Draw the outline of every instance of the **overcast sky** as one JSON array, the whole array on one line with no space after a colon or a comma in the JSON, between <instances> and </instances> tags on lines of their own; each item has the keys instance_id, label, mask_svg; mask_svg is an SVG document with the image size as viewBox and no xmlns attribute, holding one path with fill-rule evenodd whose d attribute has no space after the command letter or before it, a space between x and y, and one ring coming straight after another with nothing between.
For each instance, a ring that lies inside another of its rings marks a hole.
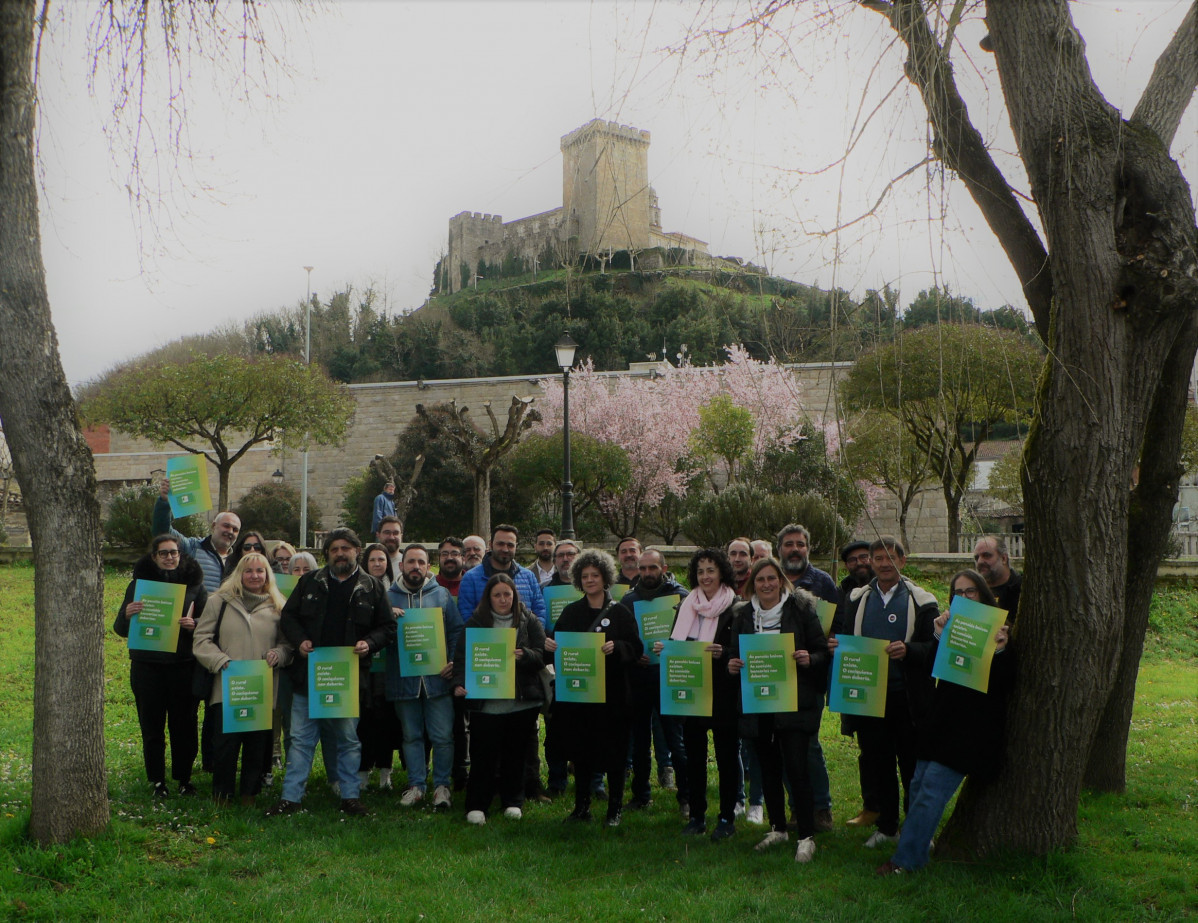
<instances>
[{"instance_id":1,"label":"overcast sky","mask_svg":"<svg viewBox=\"0 0 1198 923\"><path fill-rule=\"evenodd\" d=\"M768 35L753 49L744 35L722 48L700 36L679 52L688 30L725 24L746 6L730 0L699 16L699 4L605 0L404 2L331 2L272 45L289 67L254 83L245 102L230 79L193 60L188 99L190 157L173 174L170 159L142 143L147 175L166 191L149 228L126 194L127 153L117 144L106 91L88 92L86 5L64 5L41 51L42 236L52 304L66 375L74 385L159 344L303 300L309 264L313 288L323 297L347 286L377 288L390 312L410 311L426 299L451 215L466 210L522 217L561 205L560 137L596 116L650 130L650 179L659 193L664 227L708 240L712 254L742 256L796 280L861 292L890 283L906 302L939 280L987 307L1023 303L1013 272L962 189L934 170L920 168L869 218L836 235L819 234L870 209L890 179L921 161L927 136L917 97L901 77L902 56L880 16L859 9L786 29L789 51ZM1073 3L1098 84L1112 104L1130 110L1184 10L1186 2ZM966 85L972 115L1011 169L1013 148L989 55L979 52L980 22L961 29L957 75ZM1193 181L1198 119L1192 104L1173 148ZM144 133L164 149L166 132L155 108ZM842 167L855 123L866 127Z\"/></svg>"}]
</instances>

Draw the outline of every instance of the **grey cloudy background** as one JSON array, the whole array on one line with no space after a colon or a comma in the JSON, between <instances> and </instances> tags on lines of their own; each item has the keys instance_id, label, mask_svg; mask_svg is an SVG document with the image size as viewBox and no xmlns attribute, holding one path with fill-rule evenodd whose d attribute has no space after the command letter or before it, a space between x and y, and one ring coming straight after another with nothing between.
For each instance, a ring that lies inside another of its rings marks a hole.
<instances>
[{"instance_id":1,"label":"grey cloudy background","mask_svg":"<svg viewBox=\"0 0 1198 923\"><path fill-rule=\"evenodd\" d=\"M651 130L650 175L661 201L664 227L706 239L715 254L741 256L798 281L861 292L888 283L900 289L904 303L937 280L989 307L1023 303L1012 271L962 189L932 168L917 170L874 215L830 237L819 233L870 209L890 179L923 158L927 133L916 93L901 78L902 55L881 17L842 3L807 3L796 23L778 19L788 44L767 33L754 46L744 32L722 46L695 33L743 19L748 5L734 0L710 4L608 0L331 3L287 27L271 46L288 64L251 88L249 103L239 101L233 80L195 60L190 67L188 141L192 156L172 171L170 158L145 156L146 175L165 192L150 227L126 195L126 156L114 137L107 93L88 91L86 6L75 4L54 22L41 53L42 233L52 305L67 377L74 385L159 344L303 300L308 264L317 293L374 285L392 313L417 308L427 296L450 216L462 210L498 213L508 220L556 207L561 201L560 137L595 116ZM1187 4L1171 0L1072 4L1099 85L1113 105L1131 109ZM991 58L976 48L984 27L975 21L962 28L958 77L966 86L973 115L1020 183ZM1173 150L1192 178L1198 123L1192 105ZM166 148L160 121L152 141Z\"/></svg>"}]
</instances>

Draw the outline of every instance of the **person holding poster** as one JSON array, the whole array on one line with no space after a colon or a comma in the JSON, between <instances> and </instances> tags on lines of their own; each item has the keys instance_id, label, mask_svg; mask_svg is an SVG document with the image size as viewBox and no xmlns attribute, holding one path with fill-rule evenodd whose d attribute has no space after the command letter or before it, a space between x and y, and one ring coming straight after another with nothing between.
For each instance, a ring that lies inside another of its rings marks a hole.
<instances>
[{"instance_id":1,"label":"person holding poster","mask_svg":"<svg viewBox=\"0 0 1198 923\"><path fill-rule=\"evenodd\" d=\"M262 776L270 768L272 740L271 729L239 732L224 726L221 705L223 697L219 675L234 660L265 660L272 669L291 662L293 652L280 633L280 612L285 601L275 584L273 573L266 555L255 551L243 555L234 570L208 602L195 631L194 649L196 660L217 678L212 684L210 720L216 721L214 742L213 797L218 804L229 803L237 787L242 805L251 807L262 784ZM242 760L240 785L236 786L238 757Z\"/></svg>"},{"instance_id":2,"label":"person holding poster","mask_svg":"<svg viewBox=\"0 0 1198 923\"><path fill-rule=\"evenodd\" d=\"M748 604L737 595L734 570L726 554L721 549L707 548L696 552L689 561L688 578L692 591L682 602L670 635L670 639L705 642L713 658L712 717L687 716L683 721L683 742L686 755L687 785L690 801L690 817L682 832L687 837L706 833L708 732L713 738L718 777L719 813L712 840L718 842L735 834L735 814L742 781L738 727L738 680L727 671L732 649L732 627L739 614ZM659 642L654 645L655 652L661 652Z\"/></svg>"},{"instance_id":3,"label":"person holding poster","mask_svg":"<svg viewBox=\"0 0 1198 923\"><path fill-rule=\"evenodd\" d=\"M402 746L402 730L394 704L386 698L383 652L378 652L372 660L366 690L360 700L358 735L362 748L362 756L359 768L359 779L362 790L367 787L372 771L377 768L379 772L379 789L385 791L393 789L391 779L395 751ZM361 564L370 575L378 579L385 589L391 587L397 578L388 549L382 543L375 542L366 545L361 556Z\"/></svg>"},{"instance_id":4,"label":"person holding poster","mask_svg":"<svg viewBox=\"0 0 1198 923\"><path fill-rule=\"evenodd\" d=\"M142 580L182 585L185 589L178 642L174 652L130 648L130 681L138 715L146 774L156 797L167 797L170 793L165 781L166 732L169 727L172 776L180 794L191 795L197 791L191 782L193 763L198 752L197 715L198 700L192 689L194 668L193 633L196 621L208 601L202 571L195 559L180 553L179 544L172 535L164 534L153 538L149 552L134 565L133 575L112 629L121 637L128 637L131 617L142 611L143 603L134 600L137 583Z\"/></svg>"},{"instance_id":5,"label":"person holding poster","mask_svg":"<svg viewBox=\"0 0 1198 923\"><path fill-rule=\"evenodd\" d=\"M575 765L575 805L568 821L585 822L591 819L591 781L596 770L607 773L608 803L606 825L612 827L619 826L625 781L625 766L629 742L631 700L628 671L644 651L632 611L612 599L610 589L618 576L613 558L603 551L592 549L578 555L571 570L572 581L585 596L564 608L552 632L593 632L603 634L605 639L600 650L605 659L605 699L604 703L554 702L555 733L560 736L567 759L572 757ZM558 648L551 636L544 647L551 654Z\"/></svg>"},{"instance_id":6,"label":"person holding poster","mask_svg":"<svg viewBox=\"0 0 1198 923\"><path fill-rule=\"evenodd\" d=\"M743 707L739 727L741 736L755 741L755 747L761 765L765 800L770 830L755 848L760 851L788 840L783 779L784 771L792 786L797 826L796 862L810 862L815 852L815 807L808 762L811 735L818 734L823 705L828 658L827 644L817 613L817 599L810 592L792 586L776 560L764 559L752 566L750 580L753 591L749 608L743 610L733 625L733 652L728 664L729 673L736 677L746 665L741 656L741 639L747 635L789 635L793 637L793 657L797 675L797 709L793 711L751 713Z\"/></svg>"},{"instance_id":7,"label":"person holding poster","mask_svg":"<svg viewBox=\"0 0 1198 923\"><path fill-rule=\"evenodd\" d=\"M651 744L657 752L659 781L673 776L676 797L683 820L689 820L689 790L683 733L684 719L680 716L660 714L660 663L652 661L647 654L642 654L630 672L632 696L631 728L632 746L632 797L627 807L635 811L651 805L650 773L651 769ZM638 609L662 599L669 603L668 610L661 612L663 626L673 626L678 604L688 596L688 590L679 585L668 568L662 552L654 548L646 548L640 556L640 578L620 602L637 615Z\"/></svg>"},{"instance_id":8,"label":"person holding poster","mask_svg":"<svg viewBox=\"0 0 1198 923\"><path fill-rule=\"evenodd\" d=\"M470 714L469 744L471 765L466 790L466 819L469 824L484 825L495 794L497 780L504 816L513 820L521 819L524 800L524 770L527 741L535 731L538 711L544 700L539 674L544 665L546 639L541 621L522 603L517 586L510 576L500 573L489 578L474 613L457 633L452 664L453 695L464 699ZM516 671L515 699L466 699L466 631L473 628L515 630L514 654Z\"/></svg>"},{"instance_id":9,"label":"person holding poster","mask_svg":"<svg viewBox=\"0 0 1198 923\"><path fill-rule=\"evenodd\" d=\"M878 800L879 813L875 831L864 843L869 849L899 839L899 779L909 802L911 781L915 766L916 734L926 721L930 710L933 687L930 673L935 654L934 622L939 613L936 597L900 575L906 561L904 548L893 536L883 536L870 544L870 558L875 577L865 586L851 592L849 604L838 614L828 646L829 652L837 649L836 634L848 634L885 640L889 664L884 717L852 716L852 727L856 731L862 760L862 771L869 781L868 788Z\"/></svg>"},{"instance_id":10,"label":"person holding poster","mask_svg":"<svg viewBox=\"0 0 1198 923\"><path fill-rule=\"evenodd\" d=\"M362 542L354 531L344 527L331 530L324 540L325 567L302 578L285 603L281 621L283 634L298 654L288 669L293 689L291 720L292 738L288 751L282 798L266 812L270 817L299 811L313 761L316 743L323 729L331 733L336 752L335 771L343 813L358 817L369 813L359 800L361 747L356 731L358 718L311 718L309 709L308 656L318 647L351 647L364 664L373 653L388 646L395 638L396 622L382 584L357 565ZM359 669L359 695L370 675L368 668Z\"/></svg>"},{"instance_id":11,"label":"person holding poster","mask_svg":"<svg viewBox=\"0 0 1198 923\"><path fill-rule=\"evenodd\" d=\"M947 805L966 775L984 782L996 777L1002 761L1007 701L1014 680L1015 656L1008 643L1010 621L998 631L995 655L991 665L988 690L984 692L943 680L936 683L931 715L917 743L917 759L911 785L910 805L894 855L876 870L880 876L920 869L929 861L931 843ZM995 595L980 572L963 569L950 580L950 605L955 597L962 596L988 606L998 606ZM949 614L947 609L936 619L935 635L938 643Z\"/></svg>"},{"instance_id":12,"label":"person holding poster","mask_svg":"<svg viewBox=\"0 0 1198 923\"><path fill-rule=\"evenodd\" d=\"M419 804L425 796L427 771L425 737L431 742L435 811L448 811L451 806L452 769L454 758L453 723L454 719L452 678L455 664L445 654L456 650L463 627L455 599L429 573L429 557L424 545L408 544L402 554L402 575L388 590L390 605L399 612L395 645L388 646L386 665L386 697L401 725L408 785L400 800L405 807ZM416 610L439 610L441 627L440 650L430 650L427 645L435 638L436 621L427 622L417 636ZM405 664L401 658L413 646L426 664L431 657L435 661L430 668L422 668L411 659ZM412 629L405 632L405 614L410 611Z\"/></svg>"}]
</instances>

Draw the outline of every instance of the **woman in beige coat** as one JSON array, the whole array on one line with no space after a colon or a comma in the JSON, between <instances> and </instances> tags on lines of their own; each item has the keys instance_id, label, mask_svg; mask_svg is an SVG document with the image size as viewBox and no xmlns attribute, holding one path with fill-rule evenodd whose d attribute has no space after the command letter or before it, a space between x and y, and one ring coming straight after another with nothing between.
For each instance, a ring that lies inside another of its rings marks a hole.
<instances>
[{"instance_id":1,"label":"woman in beige coat","mask_svg":"<svg viewBox=\"0 0 1198 923\"><path fill-rule=\"evenodd\" d=\"M242 557L216 593L211 596L195 629L193 653L197 661L214 676L209 703L218 706L222 701L221 673L231 661L264 659L273 669L291 662L292 652L279 630L280 613L285 601L275 583L271 567L264 555L254 552ZM213 795L216 802L225 803L233 797L239 751L242 765L239 791L242 805L251 806L261 786L262 775L270 768L271 730L227 733L220 723L222 709L216 708L212 713L219 721L214 745Z\"/></svg>"}]
</instances>

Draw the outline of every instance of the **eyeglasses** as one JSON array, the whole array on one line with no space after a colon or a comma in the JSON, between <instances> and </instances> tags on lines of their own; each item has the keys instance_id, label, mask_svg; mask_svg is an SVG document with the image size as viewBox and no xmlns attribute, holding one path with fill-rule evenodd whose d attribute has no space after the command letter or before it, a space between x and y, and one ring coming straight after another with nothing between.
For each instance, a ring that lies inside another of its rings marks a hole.
<instances>
[{"instance_id":1,"label":"eyeglasses","mask_svg":"<svg viewBox=\"0 0 1198 923\"><path fill-rule=\"evenodd\" d=\"M461 552L454 550L456 551L442 551L438 553L441 558L458 558L462 557Z\"/></svg>"},{"instance_id":2,"label":"eyeglasses","mask_svg":"<svg viewBox=\"0 0 1198 923\"><path fill-rule=\"evenodd\" d=\"M968 598L975 599L979 598L979 590L974 585L954 590L955 595L964 596Z\"/></svg>"},{"instance_id":3,"label":"eyeglasses","mask_svg":"<svg viewBox=\"0 0 1198 923\"><path fill-rule=\"evenodd\" d=\"M160 550L156 552L157 556L164 557L178 557L180 553L176 548L172 550Z\"/></svg>"},{"instance_id":4,"label":"eyeglasses","mask_svg":"<svg viewBox=\"0 0 1198 923\"><path fill-rule=\"evenodd\" d=\"M264 545L257 543L248 542L243 545L243 550L250 551L258 551L260 552L265 550Z\"/></svg>"}]
</instances>

